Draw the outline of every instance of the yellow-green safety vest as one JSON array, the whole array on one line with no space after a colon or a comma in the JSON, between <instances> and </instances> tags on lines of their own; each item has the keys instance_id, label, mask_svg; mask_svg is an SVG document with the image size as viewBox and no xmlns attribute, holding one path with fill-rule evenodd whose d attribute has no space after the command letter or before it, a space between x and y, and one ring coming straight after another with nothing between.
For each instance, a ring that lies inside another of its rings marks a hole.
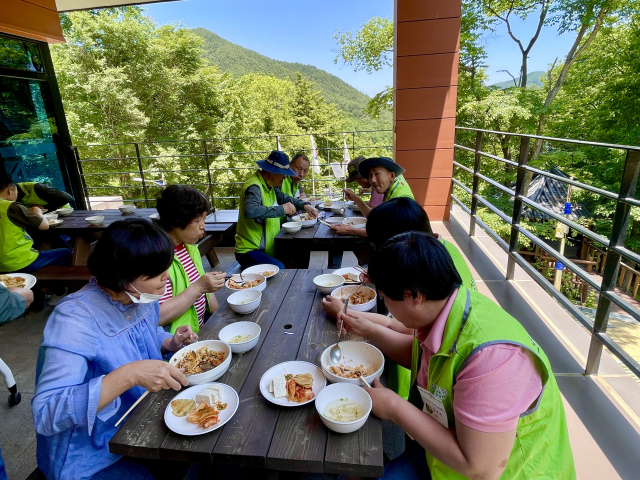
<instances>
[{"instance_id":1,"label":"yellow-green safety vest","mask_svg":"<svg viewBox=\"0 0 640 480\"><path fill-rule=\"evenodd\" d=\"M259 170L257 172L246 181L243 187L240 197L239 212L239 216L235 238L235 252L240 254L255 250L264 251L268 256L273 256L275 252L274 239L280 229L280 217L262 219L261 221L247 218L245 214L245 193L248 187L255 184L261 188L262 202L264 206L271 207L277 203L275 188L269 188L266 183Z\"/></svg>"},{"instance_id":2,"label":"yellow-green safety vest","mask_svg":"<svg viewBox=\"0 0 640 480\"><path fill-rule=\"evenodd\" d=\"M7 273L22 269L34 262L40 253L33 248L33 241L25 229L16 225L9 219L8 212L10 205L14 202L3 199L0 199L0 272Z\"/></svg>"},{"instance_id":3,"label":"yellow-green safety vest","mask_svg":"<svg viewBox=\"0 0 640 480\"><path fill-rule=\"evenodd\" d=\"M440 402L446 413L446 423L449 429L455 429L453 398L456 377L474 355L487 346L499 343L517 345L525 348L535 355L542 378L542 392L533 406L527 411L520 415L513 447L506 466L500 480L527 480L536 478L572 480L577 479L562 398L546 354L518 321L490 300L479 293L460 286L447 320L441 347L429 361L428 370L428 397L431 402ZM410 401L422 410L424 404L426 413L434 418L438 416L436 411L424 403L416 383L422 352L419 341L414 336L412 360ZM426 453L432 480L461 480L465 477Z\"/></svg>"},{"instance_id":4,"label":"yellow-green safety vest","mask_svg":"<svg viewBox=\"0 0 640 480\"><path fill-rule=\"evenodd\" d=\"M24 193L24 197L21 199L21 203L27 207L36 206L46 206L47 202L40 198L35 192L35 186L37 182L23 182L17 184L20 189Z\"/></svg>"},{"instance_id":5,"label":"yellow-green safety vest","mask_svg":"<svg viewBox=\"0 0 640 480\"><path fill-rule=\"evenodd\" d=\"M176 297L191 285L187 274L175 253L169 270L169 274L172 286L172 297ZM185 325L189 325L195 333L199 332L199 326L198 317L195 306L191 305L187 311L168 325L170 333L174 334L178 327ZM185 247L200 276L205 274L199 249L197 245L185 244ZM206 308L209 312L209 295L207 292L206 297Z\"/></svg>"},{"instance_id":6,"label":"yellow-green safety vest","mask_svg":"<svg viewBox=\"0 0 640 480\"><path fill-rule=\"evenodd\" d=\"M402 175L396 177L394 181L384 195L383 202L385 202L394 198L407 197L415 200L414 196L410 187L407 182Z\"/></svg>"}]
</instances>

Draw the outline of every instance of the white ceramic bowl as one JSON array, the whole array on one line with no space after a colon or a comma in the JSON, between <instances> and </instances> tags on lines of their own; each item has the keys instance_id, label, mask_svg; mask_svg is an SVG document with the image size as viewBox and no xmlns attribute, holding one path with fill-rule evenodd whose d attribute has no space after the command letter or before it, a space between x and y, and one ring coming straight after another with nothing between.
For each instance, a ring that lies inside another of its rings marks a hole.
<instances>
[{"instance_id":1,"label":"white ceramic bowl","mask_svg":"<svg viewBox=\"0 0 640 480\"><path fill-rule=\"evenodd\" d=\"M355 286L346 286L337 288L331 292L331 296L342 300L348 296L351 296L359 287L362 291L367 290L373 293L374 296L372 300L363 304L355 305L349 302L348 308L355 311L359 311L363 312L371 310L376 304L376 300L377 296L375 290L365 286L353 285Z\"/></svg>"},{"instance_id":2,"label":"white ceramic bowl","mask_svg":"<svg viewBox=\"0 0 640 480\"><path fill-rule=\"evenodd\" d=\"M311 200L308 200L311 205L315 207L320 204L324 202L323 201L322 199L315 199Z\"/></svg>"},{"instance_id":3,"label":"white ceramic bowl","mask_svg":"<svg viewBox=\"0 0 640 480\"><path fill-rule=\"evenodd\" d=\"M89 224L94 225L100 225L104 220L104 216L89 216L91 217L86 217L85 219Z\"/></svg>"},{"instance_id":4,"label":"white ceramic bowl","mask_svg":"<svg viewBox=\"0 0 640 480\"><path fill-rule=\"evenodd\" d=\"M262 292L255 289L250 289L246 290L242 290L236 291L227 298L227 301L232 310L237 313L244 314L252 313L254 311L258 308L261 302Z\"/></svg>"},{"instance_id":5,"label":"white ceramic bowl","mask_svg":"<svg viewBox=\"0 0 640 480\"><path fill-rule=\"evenodd\" d=\"M342 204L335 204L331 206L330 209L334 214L341 214L343 209L346 207Z\"/></svg>"},{"instance_id":6,"label":"white ceramic bowl","mask_svg":"<svg viewBox=\"0 0 640 480\"><path fill-rule=\"evenodd\" d=\"M323 275L316 276L313 281L316 289L324 294L328 295L332 293L337 287L340 287L344 284L345 280L341 275L331 274L321 274Z\"/></svg>"},{"instance_id":7,"label":"white ceramic bowl","mask_svg":"<svg viewBox=\"0 0 640 480\"><path fill-rule=\"evenodd\" d=\"M229 344L232 352L237 354L244 353L255 347L259 339L261 332L261 328L257 323L245 321L240 321L231 324L223 328L218 335L221 341ZM250 339L246 341L238 343L230 343L229 341L238 335L251 335Z\"/></svg>"},{"instance_id":8,"label":"white ceramic bowl","mask_svg":"<svg viewBox=\"0 0 640 480\"><path fill-rule=\"evenodd\" d=\"M50 220L55 220L58 218L58 214L54 212L50 212L43 215L45 219Z\"/></svg>"},{"instance_id":9,"label":"white ceramic bowl","mask_svg":"<svg viewBox=\"0 0 640 480\"><path fill-rule=\"evenodd\" d=\"M282 225L282 226L286 233L293 234L299 232L302 227L302 223L300 222L287 222Z\"/></svg>"},{"instance_id":10,"label":"white ceramic bowl","mask_svg":"<svg viewBox=\"0 0 640 480\"><path fill-rule=\"evenodd\" d=\"M228 291L233 293L234 292L253 290L263 291L266 287L266 279L263 275L257 274L243 274L243 279L246 281L262 280L257 286L249 288L237 289L229 287L229 280L225 281L225 285ZM240 279L239 275L234 275L234 279L236 277Z\"/></svg>"},{"instance_id":11,"label":"white ceramic bowl","mask_svg":"<svg viewBox=\"0 0 640 480\"><path fill-rule=\"evenodd\" d=\"M359 206L355 203L349 206L349 207L352 211L359 212L361 211Z\"/></svg>"},{"instance_id":12,"label":"white ceramic bowl","mask_svg":"<svg viewBox=\"0 0 640 480\"><path fill-rule=\"evenodd\" d=\"M118 207L121 212L124 213L132 213L135 209L136 208L135 205L131 204L127 204L129 205L123 205Z\"/></svg>"},{"instance_id":13,"label":"white ceramic bowl","mask_svg":"<svg viewBox=\"0 0 640 480\"><path fill-rule=\"evenodd\" d=\"M330 224L340 224L343 222L344 218L345 217L337 216L333 216L325 219L326 222Z\"/></svg>"},{"instance_id":14,"label":"white ceramic bowl","mask_svg":"<svg viewBox=\"0 0 640 480\"><path fill-rule=\"evenodd\" d=\"M66 208L61 208L56 210L56 213L60 216L66 216L71 215L72 212L73 214L74 209L70 207L64 207Z\"/></svg>"},{"instance_id":15,"label":"white ceramic bowl","mask_svg":"<svg viewBox=\"0 0 640 480\"><path fill-rule=\"evenodd\" d=\"M271 278L276 275L279 271L279 267L275 265L271 264L258 264L260 265L255 265L244 270L242 272L243 275L253 273L257 273L265 276L267 279ZM270 275L263 275L268 272L274 272Z\"/></svg>"},{"instance_id":16,"label":"white ceramic bowl","mask_svg":"<svg viewBox=\"0 0 640 480\"><path fill-rule=\"evenodd\" d=\"M301 227L304 228L309 228L316 224L317 222L317 218L315 218L311 220L302 220L300 215L297 215L292 217L293 222L297 222L301 223Z\"/></svg>"},{"instance_id":17,"label":"white ceramic bowl","mask_svg":"<svg viewBox=\"0 0 640 480\"><path fill-rule=\"evenodd\" d=\"M357 367L360 365L373 372L363 378L371 385L374 379L381 376L385 365L384 357L381 351L374 346L365 342L355 341L340 341L340 347L342 356L338 365L353 367ZM329 381L333 383L350 383L356 385L362 385L360 378L345 378L330 372L329 367L337 365L332 363L330 359L330 349L335 345L332 345L324 350L320 359L322 369L324 374Z\"/></svg>"},{"instance_id":18,"label":"white ceramic bowl","mask_svg":"<svg viewBox=\"0 0 640 480\"><path fill-rule=\"evenodd\" d=\"M358 217L348 217L343 220L342 224L347 225L353 226L355 228L366 228L367 219L366 218Z\"/></svg>"},{"instance_id":19,"label":"white ceramic bowl","mask_svg":"<svg viewBox=\"0 0 640 480\"><path fill-rule=\"evenodd\" d=\"M219 365L213 369L206 372L187 376L190 385L196 385L209 382L212 382L222 376L228 369L231 362L232 352L229 344L219 340L205 340L194 343L183 348L174 354L170 360L170 365L176 365L185 353L192 350L196 350L206 346L211 350L225 353L225 360Z\"/></svg>"},{"instance_id":20,"label":"white ceramic bowl","mask_svg":"<svg viewBox=\"0 0 640 480\"><path fill-rule=\"evenodd\" d=\"M372 408L372 401L369 395L365 390L358 386L345 383L336 383L325 387L320 391L316 397L315 403L316 409L324 425L331 430L338 433L350 433L356 431L366 423ZM366 409L366 414L359 419L352 422L338 422L325 417L323 413L326 406L332 401L344 398L358 402Z\"/></svg>"}]
</instances>

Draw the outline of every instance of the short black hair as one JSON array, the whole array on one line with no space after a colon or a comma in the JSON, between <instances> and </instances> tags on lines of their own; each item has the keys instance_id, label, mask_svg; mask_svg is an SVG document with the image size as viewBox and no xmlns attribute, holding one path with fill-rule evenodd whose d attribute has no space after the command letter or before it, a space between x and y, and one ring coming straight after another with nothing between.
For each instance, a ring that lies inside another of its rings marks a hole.
<instances>
[{"instance_id":1,"label":"short black hair","mask_svg":"<svg viewBox=\"0 0 640 480\"><path fill-rule=\"evenodd\" d=\"M0 174L0 191L4 191L7 188L13 186L17 186L17 185L10 177L3 175Z\"/></svg>"},{"instance_id":2,"label":"short black hair","mask_svg":"<svg viewBox=\"0 0 640 480\"><path fill-rule=\"evenodd\" d=\"M428 216L424 209L413 199L406 197L398 197L385 202L371 210L367 219L366 229L368 237L373 246L377 248L390 238L398 234L410 231L415 231L424 232L433 235Z\"/></svg>"},{"instance_id":3,"label":"short black hair","mask_svg":"<svg viewBox=\"0 0 640 480\"><path fill-rule=\"evenodd\" d=\"M208 212L211 206L206 197L197 189L183 185L170 185L163 190L157 200L156 207L160 217L157 221L161 227L170 232L174 228L184 229L192 220L206 212Z\"/></svg>"},{"instance_id":4,"label":"short black hair","mask_svg":"<svg viewBox=\"0 0 640 480\"><path fill-rule=\"evenodd\" d=\"M149 220L132 218L114 222L104 231L88 261L89 270L96 278L98 284L116 292L123 292L126 284L142 276L150 278L156 277L168 269L172 262L174 253L173 243L167 233Z\"/></svg>"},{"instance_id":5,"label":"short black hair","mask_svg":"<svg viewBox=\"0 0 640 480\"><path fill-rule=\"evenodd\" d=\"M450 296L453 292L462 282L450 255L444 246L435 237L423 232L408 232L397 235L386 242L374 253L369 265L368 274L371 280L382 293L393 300L401 301L406 291L412 292L414 299L419 292L428 300L442 300Z\"/></svg>"},{"instance_id":6,"label":"short black hair","mask_svg":"<svg viewBox=\"0 0 640 480\"><path fill-rule=\"evenodd\" d=\"M299 153L295 155L294 155L290 163L292 164L295 162L300 158L310 163L309 159L308 158L305 154Z\"/></svg>"}]
</instances>

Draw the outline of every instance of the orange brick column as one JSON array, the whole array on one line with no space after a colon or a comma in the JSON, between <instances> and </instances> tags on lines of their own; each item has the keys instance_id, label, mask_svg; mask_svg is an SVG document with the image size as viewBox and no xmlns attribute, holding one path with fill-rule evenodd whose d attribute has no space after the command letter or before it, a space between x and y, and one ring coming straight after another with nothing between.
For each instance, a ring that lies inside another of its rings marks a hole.
<instances>
[{"instance_id":1,"label":"orange brick column","mask_svg":"<svg viewBox=\"0 0 640 480\"><path fill-rule=\"evenodd\" d=\"M423 205L431 220L448 220L450 212L450 197L455 126L461 6L461 0L395 0L394 79L394 149L395 161L406 169L405 177L408 181L418 202Z\"/></svg>"}]
</instances>

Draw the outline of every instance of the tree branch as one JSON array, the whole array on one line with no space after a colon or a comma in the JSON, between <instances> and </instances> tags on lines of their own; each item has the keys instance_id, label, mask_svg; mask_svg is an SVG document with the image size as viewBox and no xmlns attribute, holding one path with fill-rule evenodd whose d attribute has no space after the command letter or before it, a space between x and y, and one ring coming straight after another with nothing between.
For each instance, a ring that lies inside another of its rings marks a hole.
<instances>
[{"instance_id":1,"label":"tree branch","mask_svg":"<svg viewBox=\"0 0 640 480\"><path fill-rule=\"evenodd\" d=\"M545 21L550 5L551 0L545 0L545 1L541 10L538 24L537 29L535 34L532 38L527 48L523 53L528 54L537 40Z\"/></svg>"}]
</instances>

